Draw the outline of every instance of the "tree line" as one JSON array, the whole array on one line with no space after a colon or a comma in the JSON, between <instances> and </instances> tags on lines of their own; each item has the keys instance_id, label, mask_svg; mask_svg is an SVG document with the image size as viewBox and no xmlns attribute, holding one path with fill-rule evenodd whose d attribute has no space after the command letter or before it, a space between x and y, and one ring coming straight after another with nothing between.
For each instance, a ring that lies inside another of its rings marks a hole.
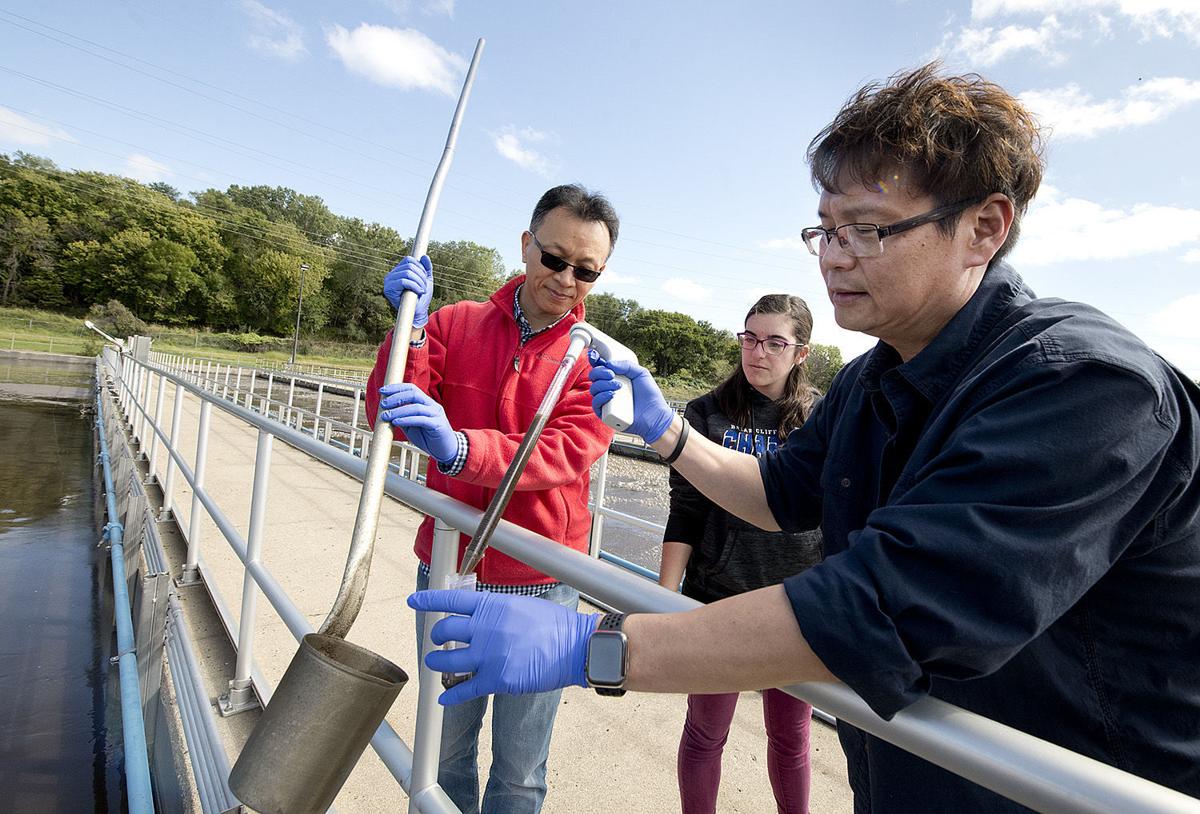
<instances>
[{"instance_id":1,"label":"tree line","mask_svg":"<svg viewBox=\"0 0 1200 814\"><path fill-rule=\"evenodd\" d=\"M0 154L0 306L19 306L79 314L100 303L119 302L140 320L169 326L204 327L217 331L287 337L293 330L298 293L303 292L302 329L305 335L354 342L377 342L394 322L394 314L380 292L385 271L406 254L412 242L390 227L332 213L320 197L281 187L239 185L184 194L166 183L143 184L128 178L96 172L62 170L46 158L19 152L12 156ZM737 362L739 350L732 334L678 312L642 308L636 301L593 293L586 302L590 321L632 348L655 373L679 384L702 387L715 383ZM434 307L465 299L483 301L511 275L497 250L468 241L431 242L427 251L435 267ZM824 390L843 361L836 347L815 345L810 357L814 382Z\"/></svg>"}]
</instances>

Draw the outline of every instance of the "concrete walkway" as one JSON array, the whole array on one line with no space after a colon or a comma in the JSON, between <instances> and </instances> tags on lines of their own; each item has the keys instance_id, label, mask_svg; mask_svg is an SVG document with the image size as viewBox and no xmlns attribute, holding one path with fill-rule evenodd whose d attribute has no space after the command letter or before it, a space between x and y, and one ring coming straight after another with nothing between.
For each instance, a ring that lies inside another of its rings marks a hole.
<instances>
[{"instance_id":1,"label":"concrete walkway","mask_svg":"<svg viewBox=\"0 0 1200 814\"><path fill-rule=\"evenodd\" d=\"M601 698L592 691L575 688L565 691L551 749L546 812L666 812L679 810L674 759L685 710L684 696L631 694L621 699ZM310 622L317 628L330 608L340 582L362 484L276 440L273 451L263 560ZM421 515L388 497L384 502L368 597L349 638L415 673L414 615L403 602L414 586L416 561L411 545ZM767 776L761 706L757 693L744 693L726 747L718 810L722 812L770 812L776 810ZM205 486L242 535L247 533L257 430L213 408ZM235 663L227 637L214 620L204 587L183 590L183 601L197 646L202 648L211 701L225 691ZM406 812L408 797L369 748L335 803L339 812ZM814 721L812 754L813 776L812 812L851 812L844 759L832 728ZM242 565L202 507L199 540L205 578L236 620L240 610L243 576ZM264 598L260 598L253 656L269 681L276 684L296 649L296 643ZM387 718L406 743L412 745L417 696L415 681L403 691ZM232 764L257 714L248 713L222 720L222 735ZM186 394L179 444L190 464L194 457L200 403ZM177 473L174 501L181 530L189 528L193 495ZM168 384L162 412L164 433L169 431L174 386ZM175 574L181 564L182 544L167 545ZM165 478L166 456L160 447L156 469L160 484ZM482 775L491 759L486 736L481 741ZM171 524L163 524L164 538L170 538Z\"/></svg>"}]
</instances>

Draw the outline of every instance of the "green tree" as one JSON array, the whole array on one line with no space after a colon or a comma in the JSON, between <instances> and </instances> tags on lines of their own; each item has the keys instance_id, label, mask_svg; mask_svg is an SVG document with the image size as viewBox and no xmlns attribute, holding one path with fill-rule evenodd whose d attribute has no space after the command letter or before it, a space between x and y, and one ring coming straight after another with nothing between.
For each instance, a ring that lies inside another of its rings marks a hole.
<instances>
[{"instance_id":1,"label":"green tree","mask_svg":"<svg viewBox=\"0 0 1200 814\"><path fill-rule=\"evenodd\" d=\"M844 364L840 349L835 346L816 343L810 343L809 354L806 364L808 365L810 381L823 393L827 392L835 376Z\"/></svg>"},{"instance_id":2,"label":"green tree","mask_svg":"<svg viewBox=\"0 0 1200 814\"><path fill-rule=\"evenodd\" d=\"M158 182L153 182L147 185L148 188L164 195L174 203L180 202L181 194L179 190L171 185L160 181Z\"/></svg>"},{"instance_id":3,"label":"green tree","mask_svg":"<svg viewBox=\"0 0 1200 814\"><path fill-rule=\"evenodd\" d=\"M20 211L0 205L0 307L23 301L21 286L23 278L45 276L53 267L53 253L56 246L49 223L44 217L37 215L31 217Z\"/></svg>"},{"instance_id":4,"label":"green tree","mask_svg":"<svg viewBox=\"0 0 1200 814\"><path fill-rule=\"evenodd\" d=\"M292 224L311 241L320 245L328 245L337 233L338 219L328 208L319 196L306 195L285 187L252 186L246 187L231 185L225 194L233 204L260 212L273 222Z\"/></svg>"},{"instance_id":5,"label":"green tree","mask_svg":"<svg viewBox=\"0 0 1200 814\"><path fill-rule=\"evenodd\" d=\"M330 305L327 324L337 334L353 341L378 342L394 322L395 316L382 294L382 281L387 271L406 253L408 242L394 229L374 223L368 224L357 218L339 218L337 231L328 245L333 254L325 289Z\"/></svg>"},{"instance_id":6,"label":"green tree","mask_svg":"<svg viewBox=\"0 0 1200 814\"><path fill-rule=\"evenodd\" d=\"M427 251L434 268L434 295L432 308L462 300L485 301L505 282L506 272L502 258L497 250L468 241L455 241L443 242L431 241ZM382 287L382 277L378 284Z\"/></svg>"},{"instance_id":7,"label":"green tree","mask_svg":"<svg viewBox=\"0 0 1200 814\"><path fill-rule=\"evenodd\" d=\"M632 326L637 320L642 309L634 299L621 299L610 293L591 294L585 301L587 319L595 326L619 341L629 345Z\"/></svg>"}]
</instances>

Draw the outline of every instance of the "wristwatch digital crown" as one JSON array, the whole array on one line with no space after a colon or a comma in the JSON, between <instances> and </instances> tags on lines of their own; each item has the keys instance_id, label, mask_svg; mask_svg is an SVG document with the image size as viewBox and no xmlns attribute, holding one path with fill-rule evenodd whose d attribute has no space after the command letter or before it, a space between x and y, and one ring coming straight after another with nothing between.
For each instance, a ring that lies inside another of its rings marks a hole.
<instances>
[{"instance_id":1,"label":"wristwatch digital crown","mask_svg":"<svg viewBox=\"0 0 1200 814\"><path fill-rule=\"evenodd\" d=\"M626 679L627 663L627 638L622 629L626 614L616 613L608 613L602 617L598 626L589 638L586 653L585 674L588 685L596 690L598 694L606 696L623 696L626 691L623 686Z\"/></svg>"}]
</instances>

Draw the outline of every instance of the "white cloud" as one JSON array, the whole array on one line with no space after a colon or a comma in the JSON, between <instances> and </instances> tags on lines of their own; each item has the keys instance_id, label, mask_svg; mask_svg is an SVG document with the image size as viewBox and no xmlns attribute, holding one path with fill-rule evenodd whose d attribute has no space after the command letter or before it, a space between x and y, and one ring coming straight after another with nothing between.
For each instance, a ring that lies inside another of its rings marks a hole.
<instances>
[{"instance_id":1,"label":"white cloud","mask_svg":"<svg viewBox=\"0 0 1200 814\"><path fill-rule=\"evenodd\" d=\"M1200 242L1200 209L1138 203L1127 209L1107 208L1098 203L1079 198L1064 197L1056 188L1046 185L1022 222L1021 236L1013 252L1014 262L1020 265L1036 266L1075 261L1122 259L1184 247Z\"/></svg>"},{"instance_id":2,"label":"white cloud","mask_svg":"<svg viewBox=\"0 0 1200 814\"><path fill-rule=\"evenodd\" d=\"M20 146L45 146L55 141L75 142L76 141L66 130L42 124L5 107L0 106L0 141L11 143Z\"/></svg>"},{"instance_id":3,"label":"white cloud","mask_svg":"<svg viewBox=\"0 0 1200 814\"><path fill-rule=\"evenodd\" d=\"M442 14L453 19L456 0L428 0L422 4L423 11L428 14Z\"/></svg>"},{"instance_id":4,"label":"white cloud","mask_svg":"<svg viewBox=\"0 0 1200 814\"><path fill-rule=\"evenodd\" d=\"M1003 15L1036 14L1090 14L1099 31L1104 34L1112 25L1109 15L1118 15L1130 23L1145 37L1156 36L1170 38L1178 33L1200 43L1200 4L1193 0L973 0L971 12L972 20L984 20Z\"/></svg>"},{"instance_id":5,"label":"white cloud","mask_svg":"<svg viewBox=\"0 0 1200 814\"><path fill-rule=\"evenodd\" d=\"M247 42L253 49L267 55L290 61L297 59L306 53L301 26L289 17L268 7L257 0L242 0L242 9L250 17L253 30Z\"/></svg>"},{"instance_id":6,"label":"white cloud","mask_svg":"<svg viewBox=\"0 0 1200 814\"><path fill-rule=\"evenodd\" d=\"M510 125L505 127L498 133L491 134L495 148L499 154L522 168L544 176L550 176L553 164L549 159L536 150L530 147L529 143L540 143L548 138L547 134L528 128L518 129L514 126Z\"/></svg>"},{"instance_id":7,"label":"white cloud","mask_svg":"<svg viewBox=\"0 0 1200 814\"><path fill-rule=\"evenodd\" d=\"M944 53L950 53L980 66L991 66L1012 55L1025 51L1031 51L1041 56L1043 64L1058 65L1065 61L1065 54L1056 48L1059 40L1078 36L1072 31L1064 30L1055 16L1051 15L1045 18L1039 27L1035 28L1017 25L1008 25L998 29L989 26L980 28L964 27L956 36L948 33L944 38L940 50Z\"/></svg>"},{"instance_id":8,"label":"white cloud","mask_svg":"<svg viewBox=\"0 0 1200 814\"><path fill-rule=\"evenodd\" d=\"M673 298L691 304L698 304L706 302L711 299L711 292L702 286L690 280L682 278L670 278L660 285L661 290Z\"/></svg>"},{"instance_id":9,"label":"white cloud","mask_svg":"<svg viewBox=\"0 0 1200 814\"><path fill-rule=\"evenodd\" d=\"M446 50L415 29L400 29L362 23L352 32L336 24L327 33L327 42L348 70L362 75L379 84L407 90L431 90L453 97L458 94L460 81L467 68L467 60Z\"/></svg>"},{"instance_id":10,"label":"white cloud","mask_svg":"<svg viewBox=\"0 0 1200 814\"><path fill-rule=\"evenodd\" d=\"M1200 263L1200 247L1189 251L1182 257L1182 261L1188 263Z\"/></svg>"},{"instance_id":11,"label":"white cloud","mask_svg":"<svg viewBox=\"0 0 1200 814\"><path fill-rule=\"evenodd\" d=\"M1128 87L1122 93L1121 98L1096 101L1073 83L1054 89L1029 91L1020 94L1020 98L1042 123L1052 128L1052 137L1057 139L1092 138L1103 131L1144 125L1159 121L1178 110L1200 100L1200 81L1178 77L1157 77Z\"/></svg>"},{"instance_id":12,"label":"white cloud","mask_svg":"<svg viewBox=\"0 0 1200 814\"><path fill-rule=\"evenodd\" d=\"M150 182L163 180L171 176L173 172L169 166L141 154L131 154L126 159L124 167L124 174L143 182Z\"/></svg>"}]
</instances>

